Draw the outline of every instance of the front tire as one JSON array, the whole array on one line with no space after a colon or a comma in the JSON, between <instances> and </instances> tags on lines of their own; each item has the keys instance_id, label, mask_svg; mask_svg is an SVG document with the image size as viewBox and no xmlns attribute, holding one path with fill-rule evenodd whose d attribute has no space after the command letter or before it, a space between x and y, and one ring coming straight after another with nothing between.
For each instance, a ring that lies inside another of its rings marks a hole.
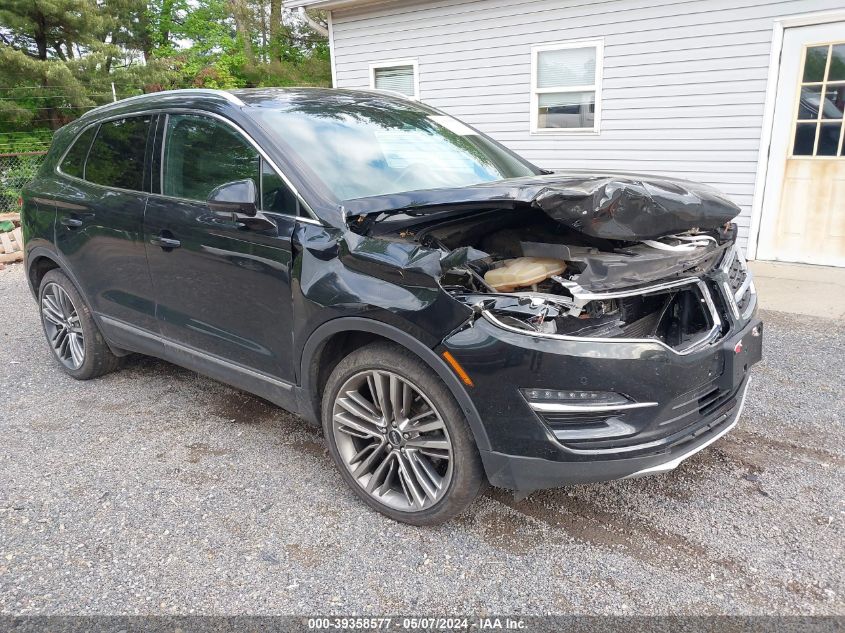
<instances>
[{"instance_id":1,"label":"front tire","mask_svg":"<svg viewBox=\"0 0 845 633\"><path fill-rule=\"evenodd\" d=\"M367 505L395 520L419 526L440 524L456 516L472 503L484 482L483 470L477 448L464 416L451 394L436 374L410 351L392 344L376 343L357 350L341 361L331 374L324 391L322 411L323 428L330 452L345 481Z\"/></svg>"},{"instance_id":2,"label":"front tire","mask_svg":"<svg viewBox=\"0 0 845 633\"><path fill-rule=\"evenodd\" d=\"M77 380L88 380L116 370L120 364L120 359L112 353L92 317L90 310L73 283L61 270L55 269L48 272L42 280L39 290L39 303L43 331L54 357L63 371Z\"/></svg>"}]
</instances>

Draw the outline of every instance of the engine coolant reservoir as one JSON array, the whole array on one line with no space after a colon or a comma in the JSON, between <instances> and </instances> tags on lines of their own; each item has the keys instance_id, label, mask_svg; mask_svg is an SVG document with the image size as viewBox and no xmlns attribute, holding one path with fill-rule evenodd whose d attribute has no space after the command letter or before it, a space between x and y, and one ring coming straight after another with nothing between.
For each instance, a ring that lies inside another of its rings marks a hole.
<instances>
[{"instance_id":1,"label":"engine coolant reservoir","mask_svg":"<svg viewBox=\"0 0 845 633\"><path fill-rule=\"evenodd\" d=\"M539 283L553 275L562 273L566 266L565 262L557 259L536 257L521 257L513 259L506 260L501 267L487 271L484 276L485 282L498 292L510 292L520 287L524 287Z\"/></svg>"}]
</instances>

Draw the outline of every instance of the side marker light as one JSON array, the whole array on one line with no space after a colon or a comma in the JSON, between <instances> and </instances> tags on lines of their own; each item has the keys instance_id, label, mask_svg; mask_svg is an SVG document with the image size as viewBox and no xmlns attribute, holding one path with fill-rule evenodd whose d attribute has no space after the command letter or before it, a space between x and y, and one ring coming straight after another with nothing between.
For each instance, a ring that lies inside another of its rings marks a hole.
<instances>
[{"instance_id":1,"label":"side marker light","mask_svg":"<svg viewBox=\"0 0 845 633\"><path fill-rule=\"evenodd\" d=\"M444 351L441 355L451 367L466 386L473 387L475 386L471 378L450 352Z\"/></svg>"}]
</instances>

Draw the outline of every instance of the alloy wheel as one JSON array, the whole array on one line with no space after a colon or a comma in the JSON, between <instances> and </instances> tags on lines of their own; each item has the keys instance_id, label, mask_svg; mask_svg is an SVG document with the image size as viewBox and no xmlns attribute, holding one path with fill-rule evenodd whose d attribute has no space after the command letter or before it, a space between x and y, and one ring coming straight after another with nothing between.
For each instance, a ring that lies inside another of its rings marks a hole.
<instances>
[{"instance_id":1,"label":"alloy wheel","mask_svg":"<svg viewBox=\"0 0 845 633\"><path fill-rule=\"evenodd\" d=\"M396 510L416 512L429 508L444 497L452 478L453 446L443 419L428 397L416 386L398 374L382 370L369 370L355 374L343 384L334 402L332 417L333 436L342 461L359 486L373 499Z\"/></svg>"},{"instance_id":2,"label":"alloy wheel","mask_svg":"<svg viewBox=\"0 0 845 633\"><path fill-rule=\"evenodd\" d=\"M41 301L41 310L44 327L49 342L56 356L62 364L73 370L79 369L85 361L85 346L80 318L77 310L67 292L59 285L51 282L43 291Z\"/></svg>"}]
</instances>

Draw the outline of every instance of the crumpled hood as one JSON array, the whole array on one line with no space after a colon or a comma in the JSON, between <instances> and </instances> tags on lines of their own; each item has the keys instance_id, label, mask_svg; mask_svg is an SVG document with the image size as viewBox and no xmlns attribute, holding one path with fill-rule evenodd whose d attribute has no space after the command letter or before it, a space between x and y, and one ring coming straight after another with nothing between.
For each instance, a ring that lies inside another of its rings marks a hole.
<instances>
[{"instance_id":1,"label":"crumpled hood","mask_svg":"<svg viewBox=\"0 0 845 633\"><path fill-rule=\"evenodd\" d=\"M568 227L591 237L616 240L638 241L686 231L693 228L712 229L720 227L740 213L740 208L711 186L681 180L645 175L617 173L589 173L572 171L532 177L509 179L457 188L429 189L347 200L342 204L346 218L381 213L399 213L409 211L415 214L433 213L451 207L470 207L487 208L491 205L502 205L511 208L523 205L540 209L553 219Z\"/></svg>"}]
</instances>

